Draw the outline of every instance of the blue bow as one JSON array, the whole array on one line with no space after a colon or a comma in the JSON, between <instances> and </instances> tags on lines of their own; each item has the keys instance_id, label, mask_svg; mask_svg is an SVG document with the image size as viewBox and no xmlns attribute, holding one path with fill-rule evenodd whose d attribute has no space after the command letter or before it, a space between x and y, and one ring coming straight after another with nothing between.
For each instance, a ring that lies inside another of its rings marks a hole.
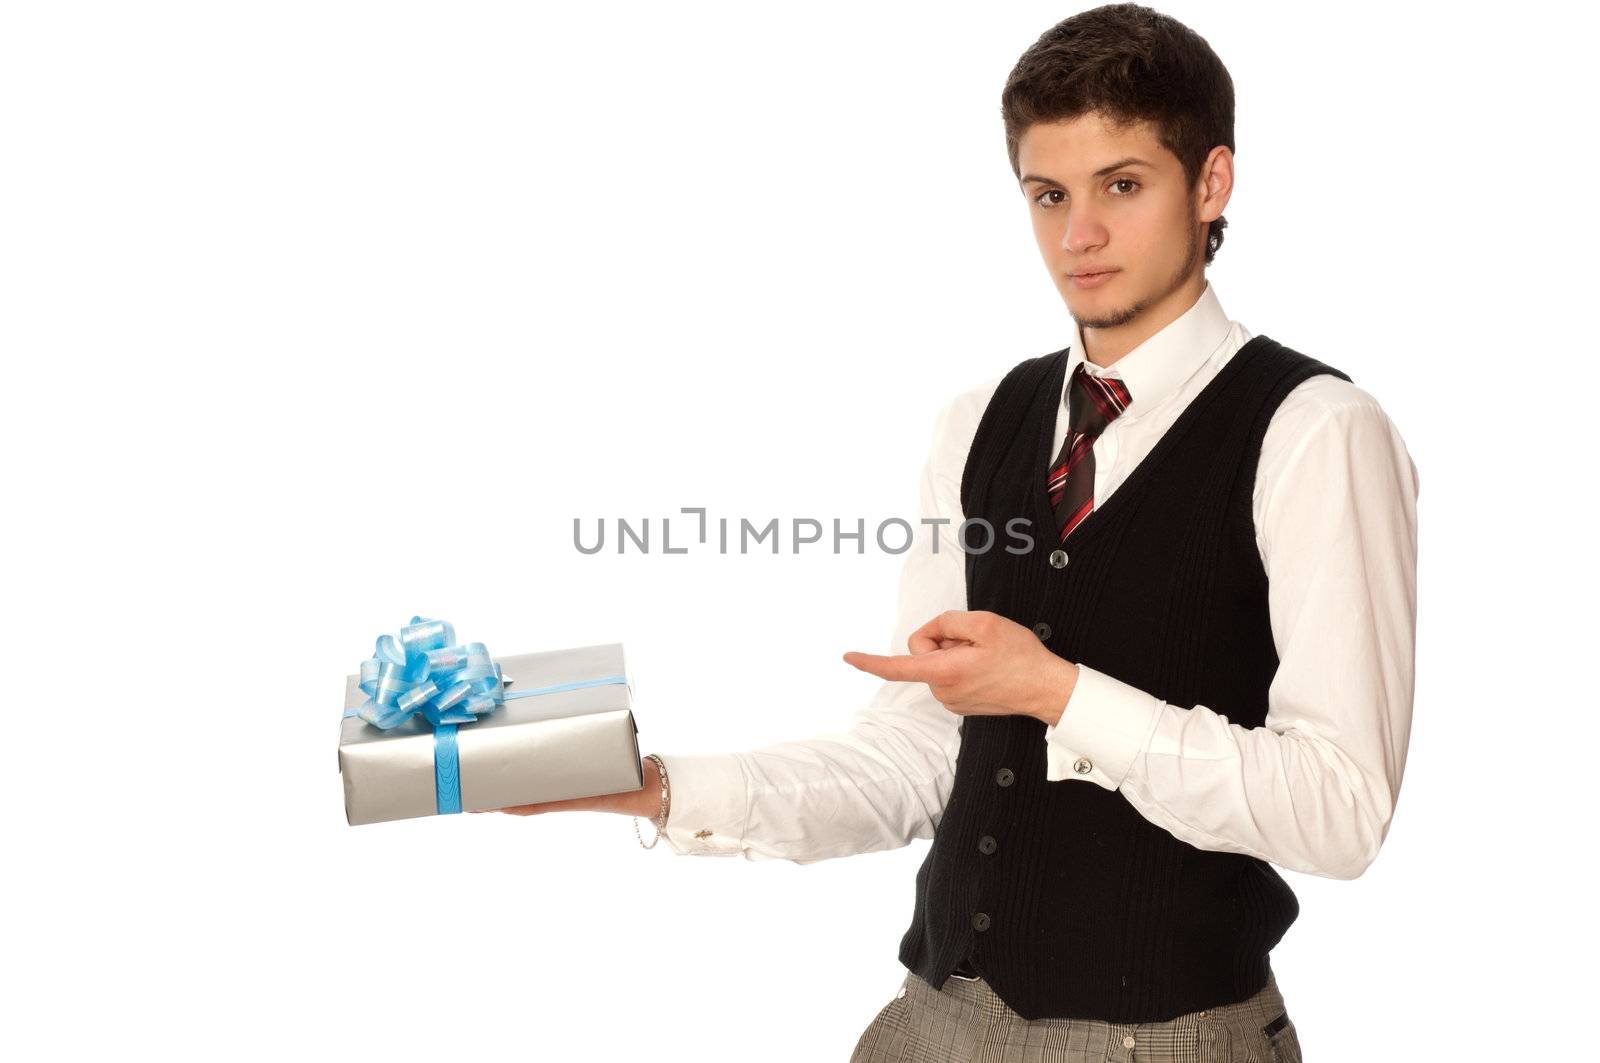
<instances>
[{"instance_id":1,"label":"blue bow","mask_svg":"<svg viewBox=\"0 0 1600 1063\"><path fill-rule=\"evenodd\" d=\"M344 717L356 715L385 731L398 727L420 712L434 728L434 751L437 810L439 814L461 813L459 755L456 734L458 724L475 722L480 714L492 712L508 700L603 684L626 683L626 676L616 675L553 685L505 694L501 670L481 642L457 645L451 623L414 616L410 624L401 629L399 641L387 633L378 637L374 655L360 664L360 686L368 698L362 705L345 710Z\"/></svg>"},{"instance_id":2,"label":"blue bow","mask_svg":"<svg viewBox=\"0 0 1600 1063\"><path fill-rule=\"evenodd\" d=\"M365 703L345 715L355 714L383 730L394 729L421 711L434 727L476 721L476 714L490 712L503 703L501 673L482 642L456 646L453 625L416 616L400 633L399 641L387 633L378 637L374 655L360 664L360 687L369 696Z\"/></svg>"}]
</instances>

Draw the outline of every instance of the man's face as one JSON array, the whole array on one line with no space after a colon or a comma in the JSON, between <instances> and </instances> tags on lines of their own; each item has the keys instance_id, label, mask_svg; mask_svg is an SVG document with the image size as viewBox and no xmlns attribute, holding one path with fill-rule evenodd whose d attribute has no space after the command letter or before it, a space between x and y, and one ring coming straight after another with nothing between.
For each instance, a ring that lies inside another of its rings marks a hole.
<instances>
[{"instance_id":1,"label":"man's face","mask_svg":"<svg viewBox=\"0 0 1600 1063\"><path fill-rule=\"evenodd\" d=\"M1222 210L1198 199L1186 182L1179 158L1159 144L1153 126L1145 122L1120 131L1095 112L1071 120L1028 127L1018 145L1021 181L1039 248L1055 285L1082 329L1114 329L1148 316L1170 320L1192 303L1203 286L1204 240L1201 206L1215 218ZM1075 277L1085 271L1105 271L1103 276Z\"/></svg>"}]
</instances>

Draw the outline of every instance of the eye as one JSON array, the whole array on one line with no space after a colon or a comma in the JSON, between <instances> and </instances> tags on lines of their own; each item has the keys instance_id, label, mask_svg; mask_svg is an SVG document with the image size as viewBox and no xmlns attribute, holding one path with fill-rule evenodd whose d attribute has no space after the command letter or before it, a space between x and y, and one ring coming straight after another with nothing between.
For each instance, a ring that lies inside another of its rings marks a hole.
<instances>
[{"instance_id":1,"label":"eye","mask_svg":"<svg viewBox=\"0 0 1600 1063\"><path fill-rule=\"evenodd\" d=\"M1122 178L1117 179L1112 182L1113 187L1120 185L1131 185L1135 189L1140 187L1139 182L1133 179ZM1124 196L1134 194L1131 190L1120 194Z\"/></svg>"},{"instance_id":2,"label":"eye","mask_svg":"<svg viewBox=\"0 0 1600 1063\"><path fill-rule=\"evenodd\" d=\"M1057 200L1048 203L1040 201L1045 197L1055 195L1062 195L1061 191L1057 189L1048 189L1033 198L1039 206L1047 208L1061 201Z\"/></svg>"}]
</instances>

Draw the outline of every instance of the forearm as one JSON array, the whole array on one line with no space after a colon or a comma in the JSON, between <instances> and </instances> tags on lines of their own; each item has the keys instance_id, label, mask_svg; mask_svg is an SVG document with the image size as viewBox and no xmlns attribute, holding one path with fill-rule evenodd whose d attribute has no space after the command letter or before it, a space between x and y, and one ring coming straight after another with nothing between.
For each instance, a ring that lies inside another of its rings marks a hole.
<instances>
[{"instance_id":1,"label":"forearm","mask_svg":"<svg viewBox=\"0 0 1600 1063\"><path fill-rule=\"evenodd\" d=\"M931 838L953 783L960 720L929 696L924 685L891 683L846 731L734 753L710 755L664 755L672 803L663 837L674 851L686 855L739 856L752 860L784 859L803 864L830 858L899 847L916 838Z\"/></svg>"}]
</instances>

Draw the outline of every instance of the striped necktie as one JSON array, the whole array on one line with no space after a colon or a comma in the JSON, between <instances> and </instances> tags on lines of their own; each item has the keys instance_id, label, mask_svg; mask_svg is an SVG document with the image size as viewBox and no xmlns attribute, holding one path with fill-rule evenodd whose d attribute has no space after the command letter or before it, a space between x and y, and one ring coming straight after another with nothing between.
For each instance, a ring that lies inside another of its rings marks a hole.
<instances>
[{"instance_id":1,"label":"striped necktie","mask_svg":"<svg viewBox=\"0 0 1600 1063\"><path fill-rule=\"evenodd\" d=\"M1048 474L1047 491L1059 527L1059 541L1064 541L1093 509L1094 462L1092 444L1107 425L1125 410L1132 398L1121 379L1089 374L1081 361L1076 365L1068 391L1069 422L1062 448Z\"/></svg>"}]
</instances>

